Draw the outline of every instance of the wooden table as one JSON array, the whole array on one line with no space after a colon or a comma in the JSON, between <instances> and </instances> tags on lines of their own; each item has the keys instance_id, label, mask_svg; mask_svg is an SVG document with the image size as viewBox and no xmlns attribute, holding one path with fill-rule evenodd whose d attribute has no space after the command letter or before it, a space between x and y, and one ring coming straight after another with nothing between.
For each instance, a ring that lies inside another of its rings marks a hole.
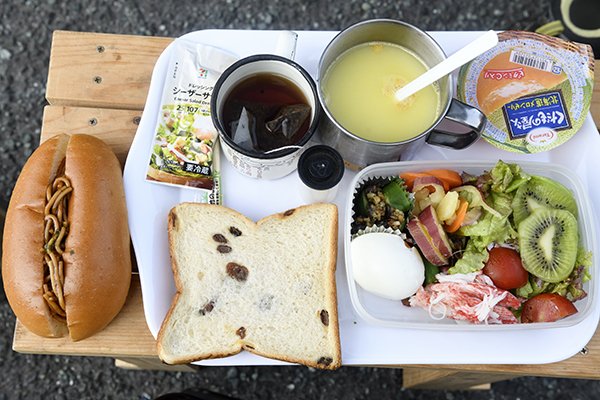
<instances>
[{"instance_id":1,"label":"wooden table","mask_svg":"<svg viewBox=\"0 0 600 400\"><path fill-rule=\"evenodd\" d=\"M130 36L56 31L53 36L46 96L50 105L45 107L41 135L41 141L60 133L85 133L100 137L114 149L120 161L124 163L142 113L153 67L158 56L173 39L167 38ZM17 322L13 345L15 351L25 353L114 357L118 366L130 368L193 370L190 366L173 367L161 364L156 354L155 341L145 323L139 277L134 274L128 298L123 310L105 330L88 339L75 343L67 339L46 339L35 336ZM427 388L462 389L520 376L541 376L600 379L600 329L583 352L565 361L542 365L428 365L392 366L404 368L404 388ZM595 121L600 124L600 72L596 71L592 111Z\"/></svg>"}]
</instances>

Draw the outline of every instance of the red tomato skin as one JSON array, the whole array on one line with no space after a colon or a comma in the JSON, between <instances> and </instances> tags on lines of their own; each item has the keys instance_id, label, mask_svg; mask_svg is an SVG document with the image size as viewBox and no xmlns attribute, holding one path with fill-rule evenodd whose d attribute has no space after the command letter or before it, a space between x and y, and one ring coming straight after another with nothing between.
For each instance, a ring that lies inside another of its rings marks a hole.
<instances>
[{"instance_id":1,"label":"red tomato skin","mask_svg":"<svg viewBox=\"0 0 600 400\"><path fill-rule=\"evenodd\" d=\"M483 269L483 273L490 277L496 286L499 288L507 290L519 288L527 283L529 278L529 273L523 267L519 253L513 249L502 247L494 247L489 252L489 257Z\"/></svg>"},{"instance_id":2,"label":"red tomato skin","mask_svg":"<svg viewBox=\"0 0 600 400\"><path fill-rule=\"evenodd\" d=\"M553 322L576 313L577 311L576 307L567 299L555 293L542 293L526 301L523 305L521 320L522 323L542 322Z\"/></svg>"}]
</instances>

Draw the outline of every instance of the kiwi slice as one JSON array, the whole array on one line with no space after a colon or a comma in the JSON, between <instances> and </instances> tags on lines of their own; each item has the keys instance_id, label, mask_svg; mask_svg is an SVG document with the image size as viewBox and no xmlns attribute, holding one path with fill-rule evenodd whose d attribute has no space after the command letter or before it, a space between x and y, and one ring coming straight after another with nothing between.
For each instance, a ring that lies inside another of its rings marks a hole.
<instances>
[{"instance_id":1,"label":"kiwi slice","mask_svg":"<svg viewBox=\"0 0 600 400\"><path fill-rule=\"evenodd\" d=\"M566 279L571 273L575 264L578 246L578 228L577 221L571 212L563 210L540 208L522 221L518 227L519 246L523 267L529 272L547 282L556 283Z\"/></svg>"},{"instance_id":2,"label":"kiwi slice","mask_svg":"<svg viewBox=\"0 0 600 400\"><path fill-rule=\"evenodd\" d=\"M539 176L532 176L530 180L519 187L512 202L513 215L514 221L517 226L534 211L541 208L547 208L565 210L569 211L577 219L577 205L570 191L561 184L553 180Z\"/></svg>"}]
</instances>

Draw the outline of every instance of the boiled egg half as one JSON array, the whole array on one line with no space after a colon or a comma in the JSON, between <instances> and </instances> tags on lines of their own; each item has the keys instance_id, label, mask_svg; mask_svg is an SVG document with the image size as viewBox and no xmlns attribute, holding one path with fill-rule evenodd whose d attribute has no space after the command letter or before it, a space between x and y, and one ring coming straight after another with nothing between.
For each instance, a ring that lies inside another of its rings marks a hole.
<instances>
[{"instance_id":1,"label":"boiled egg half","mask_svg":"<svg viewBox=\"0 0 600 400\"><path fill-rule=\"evenodd\" d=\"M365 290L382 297L393 300L401 300L412 296L424 282L425 276L425 270L422 258L415 247L411 247L398 235L387 233L368 233L356 237L351 243L351 252L353 275L357 284Z\"/></svg>"}]
</instances>

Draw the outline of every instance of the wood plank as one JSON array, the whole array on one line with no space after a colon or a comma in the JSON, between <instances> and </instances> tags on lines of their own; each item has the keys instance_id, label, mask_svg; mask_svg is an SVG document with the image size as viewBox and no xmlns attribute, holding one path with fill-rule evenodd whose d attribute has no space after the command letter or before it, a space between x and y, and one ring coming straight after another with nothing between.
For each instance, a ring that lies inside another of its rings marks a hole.
<instances>
[{"instance_id":1,"label":"wood plank","mask_svg":"<svg viewBox=\"0 0 600 400\"><path fill-rule=\"evenodd\" d=\"M53 35L46 95L48 102L53 105L85 106L141 110L144 106L153 68L158 57L164 49L174 39L170 38L60 31L55 31Z\"/></svg>"},{"instance_id":2,"label":"wood plank","mask_svg":"<svg viewBox=\"0 0 600 400\"><path fill-rule=\"evenodd\" d=\"M600 365L600 328L592 338L583 351L565 360L558 362L546 364L533 365L525 364L502 364L480 365L465 364L447 365L436 365L435 369L477 372L482 374L493 373L500 373L513 374L516 376L533 376L562 377L600 380L600 369L596 366ZM411 367L422 368L431 368L431 365L414 365Z\"/></svg>"},{"instance_id":3,"label":"wood plank","mask_svg":"<svg viewBox=\"0 0 600 400\"><path fill-rule=\"evenodd\" d=\"M403 388L412 389L454 390L486 390L490 388L489 384L496 382L513 378L519 376L515 374L488 373L442 370L427 368L412 368L410 367L403 370Z\"/></svg>"},{"instance_id":4,"label":"wood plank","mask_svg":"<svg viewBox=\"0 0 600 400\"><path fill-rule=\"evenodd\" d=\"M115 361L115 366L119 368L135 370L158 370L174 372L196 372L200 367L193 365L183 364L185 365L170 365L163 363L157 358L117 358Z\"/></svg>"},{"instance_id":5,"label":"wood plank","mask_svg":"<svg viewBox=\"0 0 600 400\"><path fill-rule=\"evenodd\" d=\"M42 142L55 135L63 133L71 134L80 133L94 135L106 142L114 151L122 166L124 165L128 152L136 132L141 116L141 111L75 107L59 106L46 106L44 110L41 137Z\"/></svg>"},{"instance_id":6,"label":"wood plank","mask_svg":"<svg viewBox=\"0 0 600 400\"><path fill-rule=\"evenodd\" d=\"M568 378L600 380L600 370L598 366L600 362L600 330L597 330L590 343L586 346L587 352L586 356L580 353L572 357L562 361L553 363L536 365L522 364L510 364L466 365L462 364L450 365L436 365L435 369L469 372L475 372L483 374L494 373L502 373L511 374L515 376L524 376ZM431 365L413 365L417 368L431 368Z\"/></svg>"},{"instance_id":7,"label":"wood plank","mask_svg":"<svg viewBox=\"0 0 600 400\"><path fill-rule=\"evenodd\" d=\"M155 340L148 328L144 317L140 284L138 275L134 274L128 296L124 307L111 323L102 331L86 339L74 343L70 338L46 338L40 337L30 332L17 320L13 343L13 350L21 353L67 355L120 357L121 358L135 358L139 357L152 358L157 360Z\"/></svg>"},{"instance_id":8,"label":"wood plank","mask_svg":"<svg viewBox=\"0 0 600 400\"><path fill-rule=\"evenodd\" d=\"M55 31L53 36L46 96L51 105L60 105L143 110L153 67L159 55L173 39L167 38L66 31ZM597 61L594 91L591 108L592 115L596 124L600 127L600 65ZM101 77L101 82L96 84L95 77ZM99 47L104 50L99 52Z\"/></svg>"},{"instance_id":9,"label":"wood plank","mask_svg":"<svg viewBox=\"0 0 600 400\"><path fill-rule=\"evenodd\" d=\"M120 359L141 357L158 361L155 345L155 340L148 330L145 320L139 280L135 274L127 301L122 311L110 325L103 331L90 338L75 343L66 338L58 339L41 338L29 332L18 321L12 348L17 352L45 354L86 355L115 357ZM600 331L598 331L587 347L588 351L586 355L579 354L569 359L557 363L538 365L396 365L388 365L380 367L413 368L419 368L454 371L460 371L468 373L479 373L487 375L496 373L517 376L536 376L565 377L591 379L600 379L600 371L597 367L600 363Z\"/></svg>"},{"instance_id":10,"label":"wood plank","mask_svg":"<svg viewBox=\"0 0 600 400\"><path fill-rule=\"evenodd\" d=\"M466 389L467 390L473 391L486 390L491 390L492 386L491 383L484 383L478 385L472 386Z\"/></svg>"}]
</instances>

